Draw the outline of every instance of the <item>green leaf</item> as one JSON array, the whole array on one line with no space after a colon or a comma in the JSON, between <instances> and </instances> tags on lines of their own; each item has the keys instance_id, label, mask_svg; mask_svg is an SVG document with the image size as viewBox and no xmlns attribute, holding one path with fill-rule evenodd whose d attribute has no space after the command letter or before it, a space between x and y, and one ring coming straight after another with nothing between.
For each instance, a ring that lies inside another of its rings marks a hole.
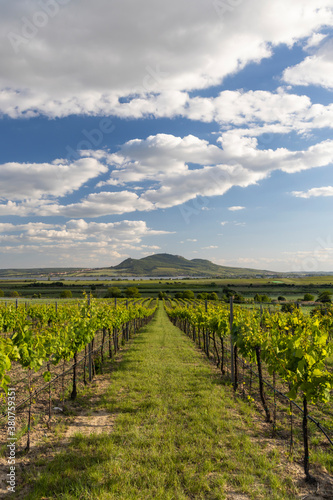
<instances>
[{"instance_id":1,"label":"green leaf","mask_svg":"<svg viewBox=\"0 0 333 500\"><path fill-rule=\"evenodd\" d=\"M50 382L52 378L52 375L50 371L47 371L43 373L44 380L47 382Z\"/></svg>"}]
</instances>

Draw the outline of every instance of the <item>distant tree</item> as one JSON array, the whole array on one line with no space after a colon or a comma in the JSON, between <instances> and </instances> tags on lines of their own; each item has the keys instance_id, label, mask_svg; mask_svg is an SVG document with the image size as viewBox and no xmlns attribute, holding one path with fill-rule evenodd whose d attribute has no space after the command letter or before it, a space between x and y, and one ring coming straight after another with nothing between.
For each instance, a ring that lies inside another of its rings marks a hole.
<instances>
[{"instance_id":1,"label":"distant tree","mask_svg":"<svg viewBox=\"0 0 333 500\"><path fill-rule=\"evenodd\" d=\"M296 305L293 303L286 303L281 306L281 312L291 313L296 309Z\"/></svg>"},{"instance_id":2,"label":"distant tree","mask_svg":"<svg viewBox=\"0 0 333 500\"><path fill-rule=\"evenodd\" d=\"M72 298L72 292L69 290L63 290L60 294L60 298Z\"/></svg>"},{"instance_id":3,"label":"distant tree","mask_svg":"<svg viewBox=\"0 0 333 500\"><path fill-rule=\"evenodd\" d=\"M0 297L4 297L4 295L5 295L3 290L0 290Z\"/></svg>"},{"instance_id":4,"label":"distant tree","mask_svg":"<svg viewBox=\"0 0 333 500\"><path fill-rule=\"evenodd\" d=\"M200 292L202 293L197 294L197 299L202 300L208 299L207 298L208 294L204 292Z\"/></svg>"},{"instance_id":5,"label":"distant tree","mask_svg":"<svg viewBox=\"0 0 333 500\"><path fill-rule=\"evenodd\" d=\"M105 297L106 298L120 298L122 297L122 293L120 288L116 287L109 287L107 290Z\"/></svg>"},{"instance_id":6,"label":"distant tree","mask_svg":"<svg viewBox=\"0 0 333 500\"><path fill-rule=\"evenodd\" d=\"M332 294L332 292L328 290L321 292L318 297L317 302L327 303L331 303L332 302L331 298Z\"/></svg>"},{"instance_id":7,"label":"distant tree","mask_svg":"<svg viewBox=\"0 0 333 500\"><path fill-rule=\"evenodd\" d=\"M218 300L218 296L216 292L211 292L213 293L210 293L207 297L208 300L212 300L214 301Z\"/></svg>"},{"instance_id":8,"label":"distant tree","mask_svg":"<svg viewBox=\"0 0 333 500\"><path fill-rule=\"evenodd\" d=\"M9 297L16 298L20 296L20 294L16 291L12 291L11 293L10 291Z\"/></svg>"},{"instance_id":9,"label":"distant tree","mask_svg":"<svg viewBox=\"0 0 333 500\"><path fill-rule=\"evenodd\" d=\"M186 299L191 300L195 298L195 295L193 291L191 290L187 290L183 292L183 298Z\"/></svg>"},{"instance_id":10,"label":"distant tree","mask_svg":"<svg viewBox=\"0 0 333 500\"><path fill-rule=\"evenodd\" d=\"M311 294L309 293L305 293L303 299L303 301L314 301L315 297Z\"/></svg>"},{"instance_id":11,"label":"distant tree","mask_svg":"<svg viewBox=\"0 0 333 500\"><path fill-rule=\"evenodd\" d=\"M266 302L270 302L270 298L267 295L263 294L261 295L257 293L254 297L254 301L257 302L261 303Z\"/></svg>"},{"instance_id":12,"label":"distant tree","mask_svg":"<svg viewBox=\"0 0 333 500\"><path fill-rule=\"evenodd\" d=\"M184 297L183 292L176 292L175 294L175 298L178 299L183 299Z\"/></svg>"},{"instance_id":13,"label":"distant tree","mask_svg":"<svg viewBox=\"0 0 333 500\"><path fill-rule=\"evenodd\" d=\"M280 301L286 301L286 298L282 296L278 296L277 300Z\"/></svg>"},{"instance_id":14,"label":"distant tree","mask_svg":"<svg viewBox=\"0 0 333 500\"><path fill-rule=\"evenodd\" d=\"M167 297L167 293L165 292L160 291L158 294L158 298L161 299L166 299Z\"/></svg>"},{"instance_id":15,"label":"distant tree","mask_svg":"<svg viewBox=\"0 0 333 500\"><path fill-rule=\"evenodd\" d=\"M227 297L225 298L230 298L230 297L235 295L236 292L233 290L227 287L224 287L223 290L223 294Z\"/></svg>"},{"instance_id":16,"label":"distant tree","mask_svg":"<svg viewBox=\"0 0 333 500\"><path fill-rule=\"evenodd\" d=\"M137 287L127 287L125 291L125 296L128 298L137 298L141 297L139 290Z\"/></svg>"},{"instance_id":17,"label":"distant tree","mask_svg":"<svg viewBox=\"0 0 333 500\"><path fill-rule=\"evenodd\" d=\"M234 302L239 303L243 302L245 301L244 296L243 297L240 293L236 292L234 295Z\"/></svg>"}]
</instances>

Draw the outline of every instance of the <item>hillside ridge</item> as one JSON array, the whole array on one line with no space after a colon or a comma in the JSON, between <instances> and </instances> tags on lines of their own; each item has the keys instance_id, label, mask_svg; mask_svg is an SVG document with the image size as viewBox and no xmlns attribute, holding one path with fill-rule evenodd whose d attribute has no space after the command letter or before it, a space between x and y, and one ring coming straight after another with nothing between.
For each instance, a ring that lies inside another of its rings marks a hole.
<instances>
[{"instance_id":1,"label":"hillside ridge","mask_svg":"<svg viewBox=\"0 0 333 500\"><path fill-rule=\"evenodd\" d=\"M166 253L148 255L140 259L127 258L119 264L109 268L119 273L123 273L134 276L149 276L153 277L160 276L191 276L195 277L210 276L244 276L267 275L277 274L277 273L265 270L254 269L223 266L214 263L206 259L195 258L190 260L178 255L174 255Z\"/></svg>"}]
</instances>

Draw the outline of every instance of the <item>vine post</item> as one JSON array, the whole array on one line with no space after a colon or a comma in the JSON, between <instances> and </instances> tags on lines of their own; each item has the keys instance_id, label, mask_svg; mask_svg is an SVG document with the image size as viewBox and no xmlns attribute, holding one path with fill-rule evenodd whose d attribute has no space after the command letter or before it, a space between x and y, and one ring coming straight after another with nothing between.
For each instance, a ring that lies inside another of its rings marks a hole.
<instances>
[{"instance_id":1,"label":"vine post","mask_svg":"<svg viewBox=\"0 0 333 500\"><path fill-rule=\"evenodd\" d=\"M309 456L308 433L308 425L307 421L308 417L308 408L307 399L305 395L303 397L303 421L302 426L303 430L304 452L304 470L306 477L306 481L310 483L311 484L316 484L316 479L312 476L310 475L309 468L310 470L309 461Z\"/></svg>"},{"instance_id":2,"label":"vine post","mask_svg":"<svg viewBox=\"0 0 333 500\"><path fill-rule=\"evenodd\" d=\"M48 419L47 426L50 431L51 428L51 421L52 413L51 409L52 405L51 394L51 382L49 382L48 390L49 396L48 414ZM47 365L47 369L49 373L50 371L50 361L48 361Z\"/></svg>"},{"instance_id":3,"label":"vine post","mask_svg":"<svg viewBox=\"0 0 333 500\"><path fill-rule=\"evenodd\" d=\"M28 373L28 382L29 396L29 400L28 419L28 429L27 444L25 450L28 451L30 450L30 439L31 421L31 417L32 397L32 392L31 373L31 369L29 366Z\"/></svg>"},{"instance_id":4,"label":"vine post","mask_svg":"<svg viewBox=\"0 0 333 500\"><path fill-rule=\"evenodd\" d=\"M258 371L259 384L260 394L261 399L266 416L266 422L271 422L271 418L269 409L266 400L264 392L264 388L262 372L261 355L261 350L260 346L257 346L255 350L256 354Z\"/></svg>"},{"instance_id":5,"label":"vine post","mask_svg":"<svg viewBox=\"0 0 333 500\"><path fill-rule=\"evenodd\" d=\"M77 365L77 352L74 353L73 364L73 387L71 395L71 399L74 400L76 399L77 393L76 377Z\"/></svg>"},{"instance_id":6,"label":"vine post","mask_svg":"<svg viewBox=\"0 0 333 500\"><path fill-rule=\"evenodd\" d=\"M231 380L233 385L235 382L234 363L234 348L232 336L232 329L234 316L233 313L233 301L234 297L232 295L230 298L230 342L231 362Z\"/></svg>"}]
</instances>

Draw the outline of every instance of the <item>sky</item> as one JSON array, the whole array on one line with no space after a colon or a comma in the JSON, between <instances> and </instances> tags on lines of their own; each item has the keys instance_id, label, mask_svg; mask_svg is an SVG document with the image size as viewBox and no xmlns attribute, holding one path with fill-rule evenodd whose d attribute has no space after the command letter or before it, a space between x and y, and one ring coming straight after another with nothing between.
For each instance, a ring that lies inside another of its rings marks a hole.
<instances>
[{"instance_id":1,"label":"sky","mask_svg":"<svg viewBox=\"0 0 333 500\"><path fill-rule=\"evenodd\" d=\"M319 272L333 270L333 227L332 223L333 181L333 0L167 0L14 0L0 0L0 268L69 267L89 268L114 266L128 257L139 258L155 253L171 253L189 258L206 258L220 265L283 271Z\"/></svg>"}]
</instances>

